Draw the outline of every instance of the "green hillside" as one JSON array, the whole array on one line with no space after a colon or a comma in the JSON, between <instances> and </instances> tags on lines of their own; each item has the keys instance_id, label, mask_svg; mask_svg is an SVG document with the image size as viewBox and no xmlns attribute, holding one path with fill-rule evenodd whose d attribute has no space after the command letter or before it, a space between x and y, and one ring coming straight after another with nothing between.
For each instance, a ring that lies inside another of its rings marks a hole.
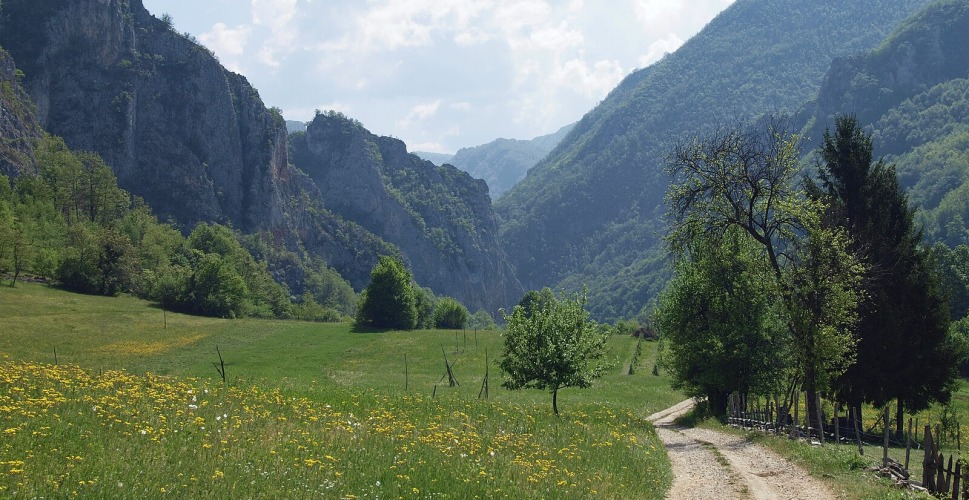
<instances>
[{"instance_id":1,"label":"green hillside","mask_svg":"<svg viewBox=\"0 0 969 500\"><path fill-rule=\"evenodd\" d=\"M68 496L157 498L169 495L261 498L370 496L519 498L660 497L670 484L670 471L661 445L644 417L683 398L669 389L667 377L650 375L656 344L646 343L636 375L625 374L637 341L629 337L612 337L608 348L615 365L589 390L566 390L559 395L562 418L552 416L549 394L537 391L509 391L500 387L501 375L495 363L501 339L495 331L352 332L349 325L203 318L167 313L130 297L109 298L77 295L34 284L0 288L0 315L6 324L0 339L0 417L4 445L0 450L0 497ZM444 378L446 354L460 386L450 388ZM478 398L488 359L489 363L489 398ZM216 372L221 352L228 383L224 385ZM122 448L126 460L115 459Z\"/></svg>"},{"instance_id":2,"label":"green hillside","mask_svg":"<svg viewBox=\"0 0 969 500\"><path fill-rule=\"evenodd\" d=\"M634 73L579 122L567 138L518 185L496 203L505 249L526 289L551 284L568 288L588 284L593 312L602 319L635 315L665 282L659 239L663 235L664 196L667 180L662 167L671 142L703 131L719 123L741 122L769 113L793 112L815 96L832 59L874 48L902 21L928 2L920 1L839 2L742 0L733 4L680 49L649 68Z\"/></svg>"},{"instance_id":3,"label":"green hillside","mask_svg":"<svg viewBox=\"0 0 969 500\"><path fill-rule=\"evenodd\" d=\"M897 165L900 180L918 211L928 241L941 241L950 246L969 243L966 222L969 218L969 29L969 2L962 0L942 0L935 2L905 22L877 48L867 53L836 61L826 77L818 98L808 106L812 117L805 131L805 137L816 139L837 113L856 113L860 122L871 130L879 153Z\"/></svg>"}]
</instances>

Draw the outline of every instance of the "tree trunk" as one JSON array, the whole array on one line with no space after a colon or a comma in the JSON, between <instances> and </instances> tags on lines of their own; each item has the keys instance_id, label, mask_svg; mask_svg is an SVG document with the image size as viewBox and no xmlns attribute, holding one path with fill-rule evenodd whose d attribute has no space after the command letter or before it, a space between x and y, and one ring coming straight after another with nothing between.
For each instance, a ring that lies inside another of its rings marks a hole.
<instances>
[{"instance_id":1,"label":"tree trunk","mask_svg":"<svg viewBox=\"0 0 969 500\"><path fill-rule=\"evenodd\" d=\"M821 429L819 424L821 417L818 405L818 398L816 376L815 371L813 367L809 367L805 372L804 388L806 395L806 416L809 427L815 427L819 434ZM810 428L807 433L810 437Z\"/></svg>"},{"instance_id":2,"label":"tree trunk","mask_svg":"<svg viewBox=\"0 0 969 500\"><path fill-rule=\"evenodd\" d=\"M708 405L713 416L719 419L721 419L726 416L727 412L728 398L728 393L724 391L710 390L707 394Z\"/></svg>"},{"instance_id":3,"label":"tree trunk","mask_svg":"<svg viewBox=\"0 0 969 500\"><path fill-rule=\"evenodd\" d=\"M557 397L558 387L553 388L553 411L556 416L560 415L559 414L557 407Z\"/></svg>"},{"instance_id":4,"label":"tree trunk","mask_svg":"<svg viewBox=\"0 0 969 500\"><path fill-rule=\"evenodd\" d=\"M896 413L895 420L896 418L895 427L895 435L899 437L903 437L904 409L904 404L902 400L898 398L897 402Z\"/></svg>"}]
</instances>

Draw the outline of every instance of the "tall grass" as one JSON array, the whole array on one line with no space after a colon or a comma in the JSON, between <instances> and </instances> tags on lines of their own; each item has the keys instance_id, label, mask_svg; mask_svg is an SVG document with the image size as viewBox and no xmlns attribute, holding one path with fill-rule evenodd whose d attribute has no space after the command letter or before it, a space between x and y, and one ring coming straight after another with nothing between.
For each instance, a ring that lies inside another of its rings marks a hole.
<instances>
[{"instance_id":1,"label":"tall grass","mask_svg":"<svg viewBox=\"0 0 969 500\"><path fill-rule=\"evenodd\" d=\"M500 332L446 331L354 333L349 326L258 320L225 321L165 313L132 298L85 297L33 285L0 291L0 496L29 497L320 497L573 498L604 497L661 498L672 479L662 446L643 417L682 398L668 389L668 381L642 370L632 377L621 373L635 339L613 338L609 346L616 365L593 389L561 392L562 418L552 415L549 395L538 391L503 391L495 361L500 349ZM461 386L441 384L446 353ZM223 384L211 363L217 362L216 345L224 357L229 384ZM488 353L490 399L478 399ZM652 364L654 345L643 351L643 364Z\"/></svg>"}]
</instances>

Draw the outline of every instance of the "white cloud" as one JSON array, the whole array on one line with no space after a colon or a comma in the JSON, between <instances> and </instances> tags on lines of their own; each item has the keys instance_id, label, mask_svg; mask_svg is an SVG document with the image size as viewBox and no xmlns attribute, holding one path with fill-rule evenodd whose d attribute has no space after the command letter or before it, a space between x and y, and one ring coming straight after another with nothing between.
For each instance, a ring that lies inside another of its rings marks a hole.
<instances>
[{"instance_id":1,"label":"white cloud","mask_svg":"<svg viewBox=\"0 0 969 500\"><path fill-rule=\"evenodd\" d=\"M535 32L530 36L530 40L534 45L538 49L559 51L573 47L582 45L584 38L582 33L570 27L567 22L563 21L556 27L545 28Z\"/></svg>"},{"instance_id":2,"label":"white cloud","mask_svg":"<svg viewBox=\"0 0 969 500\"><path fill-rule=\"evenodd\" d=\"M274 0L143 0L150 12L171 12L180 31L192 32L218 55L227 68L246 74L268 104L282 107L289 119L312 120L316 109L335 109L367 124L377 134L398 136L409 144L435 146L424 149L453 151L502 137L530 138L549 132L578 119L606 95L633 67L649 65L674 50L733 0Z\"/></svg>"},{"instance_id":3,"label":"white cloud","mask_svg":"<svg viewBox=\"0 0 969 500\"><path fill-rule=\"evenodd\" d=\"M586 61L578 59L571 59L554 71L549 78L549 82L556 87L567 88L588 98L600 97L606 94L620 82L624 75L624 71L618 61L606 60L599 61L590 67Z\"/></svg>"},{"instance_id":4,"label":"white cloud","mask_svg":"<svg viewBox=\"0 0 969 500\"><path fill-rule=\"evenodd\" d=\"M661 59L665 55L676 51L684 42L681 38L674 33L668 33L665 37L650 44L649 48L646 54L642 55L639 59L639 67L645 67L650 65Z\"/></svg>"},{"instance_id":5,"label":"white cloud","mask_svg":"<svg viewBox=\"0 0 969 500\"><path fill-rule=\"evenodd\" d=\"M243 54L251 32L251 27L243 24L232 28L227 27L224 23L219 22L212 26L211 30L199 36L199 40L207 47L216 52L221 58L241 56Z\"/></svg>"},{"instance_id":6,"label":"white cloud","mask_svg":"<svg viewBox=\"0 0 969 500\"><path fill-rule=\"evenodd\" d=\"M647 27L651 26L653 22L669 17L670 12L681 9L682 1L656 0L638 0L635 5L635 14L640 23Z\"/></svg>"},{"instance_id":7,"label":"white cloud","mask_svg":"<svg viewBox=\"0 0 969 500\"><path fill-rule=\"evenodd\" d=\"M264 27L270 31L269 36L264 38L264 42L257 54L256 59L264 64L273 68L280 68L282 57L298 49L294 46L299 38L299 30L295 22L297 13L297 0L252 0L251 7L251 18L254 25Z\"/></svg>"},{"instance_id":8,"label":"white cloud","mask_svg":"<svg viewBox=\"0 0 969 500\"><path fill-rule=\"evenodd\" d=\"M434 116L438 111L443 101L439 99L433 102L419 104L413 107L406 117L397 122L397 125L404 129L408 128L415 123L424 121Z\"/></svg>"}]
</instances>

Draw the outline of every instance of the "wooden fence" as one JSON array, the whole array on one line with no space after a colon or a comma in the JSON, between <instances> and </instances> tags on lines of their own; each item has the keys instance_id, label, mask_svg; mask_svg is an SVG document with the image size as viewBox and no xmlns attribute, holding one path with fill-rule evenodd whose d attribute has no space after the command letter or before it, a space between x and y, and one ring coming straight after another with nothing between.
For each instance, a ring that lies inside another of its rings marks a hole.
<instances>
[{"instance_id":1,"label":"wooden fence","mask_svg":"<svg viewBox=\"0 0 969 500\"><path fill-rule=\"evenodd\" d=\"M835 418L828 421L822 418L812 426L805 415L800 415L800 403L782 403L776 398L759 398L735 393L728 398L728 425L749 429L788 435L792 438L808 437L822 444L828 439L840 443L853 441L859 447L859 453L864 453L863 444L879 444L883 449L882 473L892 475L897 482L923 488L941 498L962 499L969 500L969 464L960 459L961 447L958 455L949 454L947 459L939 449L942 438L942 429L938 425L934 433L930 425L924 425L923 439L919 440L912 432L913 422L911 418L908 423L908 431L900 440L890 432L891 422L888 407L879 422L884 427L881 435L873 434L874 427L865 432L853 418L841 418L840 404L834 403ZM923 471L921 482L910 479L910 457L912 449L923 450ZM889 459L888 450L890 446L906 447L904 464ZM961 429L956 425L956 444L961 442ZM822 407L820 397L817 402L818 409Z\"/></svg>"}]
</instances>

